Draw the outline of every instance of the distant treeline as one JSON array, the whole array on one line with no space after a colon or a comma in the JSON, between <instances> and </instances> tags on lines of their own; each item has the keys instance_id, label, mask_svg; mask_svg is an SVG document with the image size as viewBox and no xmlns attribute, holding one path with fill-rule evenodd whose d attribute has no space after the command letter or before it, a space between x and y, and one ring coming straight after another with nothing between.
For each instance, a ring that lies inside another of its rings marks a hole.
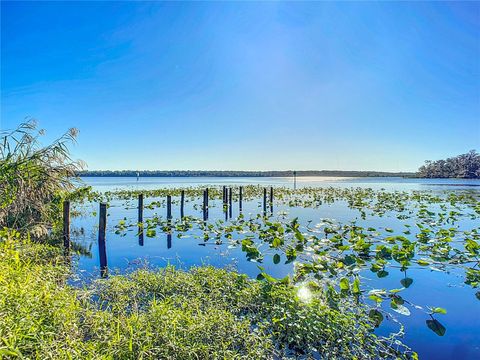
<instances>
[{"instance_id":1,"label":"distant treeline","mask_svg":"<svg viewBox=\"0 0 480 360\"><path fill-rule=\"evenodd\" d=\"M429 161L425 161L425 165L421 166L418 171L417 176L425 178L465 178L476 179L480 178L480 154L474 150L468 151L468 153L449 158L445 160Z\"/></svg>"},{"instance_id":2,"label":"distant treeline","mask_svg":"<svg viewBox=\"0 0 480 360\"><path fill-rule=\"evenodd\" d=\"M141 177L293 177L293 171L206 171L184 170L161 171L157 170L144 170L140 171L126 170L110 171L112 170L91 170L89 171L82 171L78 173L79 176L88 177L136 177L137 173ZM411 177L415 175L414 173L404 172L389 172L367 171L359 171L311 170L306 170L302 171L296 171L296 175L300 177L311 176L342 177Z\"/></svg>"}]
</instances>

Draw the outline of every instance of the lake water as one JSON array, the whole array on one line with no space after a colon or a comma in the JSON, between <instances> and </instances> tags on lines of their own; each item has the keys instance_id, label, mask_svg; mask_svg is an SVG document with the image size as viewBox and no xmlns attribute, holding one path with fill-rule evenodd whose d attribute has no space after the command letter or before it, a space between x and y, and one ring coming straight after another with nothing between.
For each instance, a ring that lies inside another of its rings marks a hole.
<instances>
[{"instance_id":1,"label":"lake water","mask_svg":"<svg viewBox=\"0 0 480 360\"><path fill-rule=\"evenodd\" d=\"M397 320L405 326L405 335L403 341L425 359L480 359L480 302L475 295L477 290L463 284L463 274L459 271L442 272L418 267L408 268L408 276L414 279L414 283L404 291L410 302L424 306L435 306L447 308L448 314L436 316L447 330L442 338L426 327L425 322L429 317L423 312L412 312L411 316L396 315ZM229 242L202 241L202 231L195 228L186 232L180 239L175 231L171 236L159 231L152 237L139 237L137 227L130 227L118 233L118 222L137 223L137 200L113 200L109 203L107 226L107 250L109 273L124 273L143 266L160 267L170 264L186 268L196 265L211 264L220 267L230 267L255 278L259 272L258 263L247 260L240 246L229 246ZM390 192L406 191L411 192L417 191L443 195L447 192L464 193L480 193L480 180L424 179L300 177L296 181L297 188L317 187L324 188L368 188ZM224 177L206 178L143 178L87 177L82 180L99 192L118 190L150 190L162 188L214 187L224 185L235 188L239 186L252 185L294 188L293 178L228 178ZM273 219L298 217L301 224L316 224L327 218L345 224L355 219L359 225L367 227L390 228L397 232L403 231L405 224L415 225L411 220L401 221L391 212L382 217L368 216L363 220L358 211L349 207L345 202L337 201L313 207L292 206L280 202L274 206ZM99 275L98 237L98 203L89 203L81 207L82 215L72 219L73 239L87 251L78 258L78 276L82 281ZM406 274L398 269L389 268L389 276L380 278L370 271L362 271L362 280L372 288L389 289L401 287L400 282ZM262 265L267 273L278 278L293 273L293 263L286 264L282 261L276 265L267 257ZM146 197L144 219L165 217L165 206L148 206L164 199ZM221 200L210 200L208 222L212 223L225 217ZM262 211L262 198L243 202L243 214L247 217L254 217ZM202 218L201 198L188 200L185 205L185 215ZM396 321L385 321L378 330L379 334L385 335L400 330ZM458 221L458 226L471 229L479 225L468 219ZM172 213L174 220L179 218L178 197L174 197ZM228 221L235 221L239 214L238 204L232 205L232 217ZM241 234L232 234L232 241L242 238Z\"/></svg>"}]
</instances>

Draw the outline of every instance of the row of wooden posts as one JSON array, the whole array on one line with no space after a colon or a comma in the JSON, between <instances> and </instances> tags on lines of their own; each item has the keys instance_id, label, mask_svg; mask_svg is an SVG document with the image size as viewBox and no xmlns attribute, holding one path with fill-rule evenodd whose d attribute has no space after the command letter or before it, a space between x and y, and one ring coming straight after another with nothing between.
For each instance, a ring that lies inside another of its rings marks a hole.
<instances>
[{"instance_id":1,"label":"row of wooden posts","mask_svg":"<svg viewBox=\"0 0 480 360\"><path fill-rule=\"evenodd\" d=\"M98 242L100 266L101 275L106 277L107 271L106 236L106 227L107 203L100 203ZM71 245L70 236L70 202L66 200L63 204L63 239L65 251L68 255L70 252ZM225 214L225 220L232 217L232 199L233 189L223 186L223 207ZM143 246L143 228L141 223L143 223L144 195L139 193L138 200L139 245ZM203 204L202 209L204 221L208 220L209 200L209 190L208 188L203 191ZM172 200L171 195L167 195L167 219L169 222L172 218ZM184 216L185 190L181 190L180 215L182 219ZM263 188L263 212L265 216L267 212L267 189ZM274 198L273 187L270 187L269 196L269 204L270 210L273 214L273 200ZM243 194L243 187L239 186L239 211L242 212ZM171 248L171 233L168 233L167 246Z\"/></svg>"}]
</instances>

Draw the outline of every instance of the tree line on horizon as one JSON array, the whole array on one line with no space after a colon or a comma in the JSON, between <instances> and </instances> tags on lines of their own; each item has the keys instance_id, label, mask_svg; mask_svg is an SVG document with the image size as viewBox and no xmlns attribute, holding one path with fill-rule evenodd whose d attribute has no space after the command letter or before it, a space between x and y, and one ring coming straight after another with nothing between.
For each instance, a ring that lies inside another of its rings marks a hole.
<instances>
[{"instance_id":1,"label":"tree line on horizon","mask_svg":"<svg viewBox=\"0 0 480 360\"><path fill-rule=\"evenodd\" d=\"M472 150L467 153L463 154L443 160L432 161L428 160L419 168L417 173L409 172L354 171L330 170L311 170L295 171L291 170L275 171L254 171L212 170L143 170L139 171L133 170L86 170L77 172L77 176L90 177L200 177L293 177L294 173L299 177L314 176L337 177L407 177L430 178L468 178L473 179L480 178L480 155L476 150Z\"/></svg>"},{"instance_id":2,"label":"tree line on horizon","mask_svg":"<svg viewBox=\"0 0 480 360\"><path fill-rule=\"evenodd\" d=\"M428 160L419 169L417 175L418 177L427 178L455 178L476 179L480 179L480 154L475 150L470 150L469 152L443 160L432 161Z\"/></svg>"},{"instance_id":3,"label":"tree line on horizon","mask_svg":"<svg viewBox=\"0 0 480 360\"><path fill-rule=\"evenodd\" d=\"M279 171L251 171L215 170L145 170L140 171L130 170L86 170L78 172L78 176L89 177L134 177L138 176L143 177L293 177L295 172L297 177L314 176L318 176L369 177L390 177L394 176L409 177L414 176L414 173L408 172L391 172L369 171L350 171L328 170L311 170L295 171L291 170Z\"/></svg>"}]
</instances>

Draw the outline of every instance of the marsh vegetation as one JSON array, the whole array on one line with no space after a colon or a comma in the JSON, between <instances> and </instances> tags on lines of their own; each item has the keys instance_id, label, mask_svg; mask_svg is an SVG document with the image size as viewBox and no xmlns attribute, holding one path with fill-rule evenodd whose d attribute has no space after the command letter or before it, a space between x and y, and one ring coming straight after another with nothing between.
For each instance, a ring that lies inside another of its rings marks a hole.
<instances>
[{"instance_id":1,"label":"marsh vegetation","mask_svg":"<svg viewBox=\"0 0 480 360\"><path fill-rule=\"evenodd\" d=\"M80 164L71 161L65 141L73 141L73 131L46 149L38 145L33 124L4 135L3 144L21 144L15 147L3 145L1 167L3 196L0 241L0 355L6 358L172 358L185 359L208 358L329 358L417 358L416 348L409 345L409 318L423 322L424 337L442 339L454 331L448 318L475 323L476 319L456 313L451 295L461 292L463 304L473 304L472 315L479 303L480 205L478 191L465 189L430 191L392 191L362 187L274 187L274 203L263 212L263 186L245 185L243 189L243 212L238 209L238 188L232 188L234 212L222 200L222 187L209 186L209 218L201 217L204 187L189 187L103 191L73 185L71 175ZM99 202L108 203L107 240L109 260L109 277L99 277L96 238ZM66 198L72 202L72 253L66 257L61 246L60 205ZM432 295L439 292L432 279L453 285L440 297ZM139 223L137 216L138 194L145 196L144 215ZM171 196L174 215L172 219L166 217L166 196ZM186 201L185 216L179 217L178 211L182 191Z\"/></svg>"}]
</instances>

